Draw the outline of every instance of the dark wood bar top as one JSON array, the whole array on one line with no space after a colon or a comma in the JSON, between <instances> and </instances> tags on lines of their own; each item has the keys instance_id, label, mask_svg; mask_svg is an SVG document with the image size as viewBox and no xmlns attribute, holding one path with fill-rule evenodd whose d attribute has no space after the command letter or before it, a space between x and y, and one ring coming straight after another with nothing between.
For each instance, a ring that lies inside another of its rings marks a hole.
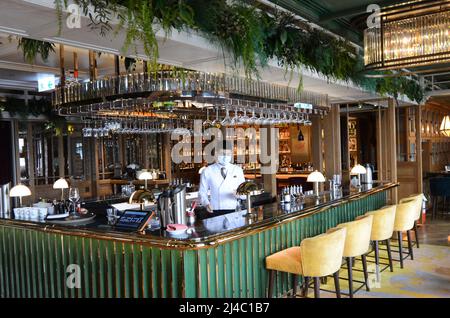
<instances>
[{"instance_id":1,"label":"dark wood bar top","mask_svg":"<svg viewBox=\"0 0 450 318\"><path fill-rule=\"evenodd\" d=\"M211 246L265 230L284 222L288 222L292 220L309 216L343 204L363 198L396 187L399 183L374 184L370 187L364 186L359 189L343 189L341 196L333 197L328 193L323 193L319 199L312 197L306 197L299 203L288 205L277 202L254 208L252 217L246 216L245 210L232 213L196 222L194 226L190 227L188 233L180 237L173 237L167 236L166 232L161 230L153 231L148 230L144 233L122 232L107 224L105 215L98 215L92 223L78 226L63 225L29 220L16 220L10 217L0 217L0 224L6 226L37 230L47 232L123 242L134 242L146 245L157 246L161 248L178 249L196 249Z\"/></svg>"}]
</instances>

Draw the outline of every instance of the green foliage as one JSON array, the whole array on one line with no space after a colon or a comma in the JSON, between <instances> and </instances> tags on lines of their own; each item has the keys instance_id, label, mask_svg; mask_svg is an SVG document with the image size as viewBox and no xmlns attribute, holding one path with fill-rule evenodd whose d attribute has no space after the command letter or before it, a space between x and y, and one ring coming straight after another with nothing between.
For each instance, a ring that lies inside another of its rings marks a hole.
<instances>
[{"instance_id":1,"label":"green foliage","mask_svg":"<svg viewBox=\"0 0 450 318\"><path fill-rule=\"evenodd\" d=\"M18 48L22 50L24 58L30 64L34 62L38 53L45 62L48 58L50 52L55 52L55 45L52 43L24 38L19 38L18 44Z\"/></svg>"},{"instance_id":2,"label":"green foliage","mask_svg":"<svg viewBox=\"0 0 450 318\"><path fill-rule=\"evenodd\" d=\"M2 111L8 112L12 117L17 115L22 118L25 118L30 115L35 116L44 115L49 117L52 113L52 109L51 102L47 99L43 98L39 99L34 98L28 101L28 105L26 105L25 100L16 98L7 97L5 101L0 103L0 107Z\"/></svg>"},{"instance_id":3,"label":"green foliage","mask_svg":"<svg viewBox=\"0 0 450 318\"><path fill-rule=\"evenodd\" d=\"M255 7L249 6L240 1L236 1L229 4L223 0L213 0L209 1L195 0L191 0L188 4L192 7L194 14L194 27L214 43L218 44L226 51L230 52L234 60L234 65L238 65L241 61L247 76L257 75L259 66L265 66L267 59L264 49L264 42L266 38L265 27L267 17L264 13L257 11Z\"/></svg>"},{"instance_id":4,"label":"green foliage","mask_svg":"<svg viewBox=\"0 0 450 318\"><path fill-rule=\"evenodd\" d=\"M243 0L125 0L74 0L91 19L91 28L100 30L102 35L113 29L110 18L117 17L120 22L115 32L126 27L126 38L123 49L125 52L139 44L143 44L145 53L154 66L158 57L158 43L156 37L157 29L163 29L167 35L172 30L185 30L192 29L201 33L211 41L221 47L223 51L231 53L235 66L242 64L247 77L258 76L258 69L267 65L267 61L273 58L278 60L280 65L288 71L304 67L325 76L329 80L341 80L354 83L367 89L384 95L388 94L397 97L401 94L405 94L412 100L420 102L423 96L423 91L415 81L405 78L364 78L364 68L361 53L356 51L345 41L317 29L300 29L292 15L279 12L272 16L262 10L258 10L257 5L250 5ZM94 7L94 15L88 11L89 5ZM60 3L57 9L62 7L62 0L54 0Z\"/></svg>"},{"instance_id":5,"label":"green foliage","mask_svg":"<svg viewBox=\"0 0 450 318\"><path fill-rule=\"evenodd\" d=\"M24 99L13 98L8 96L5 101L0 101L0 117L2 116L2 112L8 112L12 116L17 116L25 120L29 116L38 116L42 115L47 118L47 123L46 121L45 126L50 128L61 127L65 122L64 118L56 115L53 111L51 102L48 98L43 98L37 99L34 97L28 101L28 104L26 104Z\"/></svg>"}]
</instances>

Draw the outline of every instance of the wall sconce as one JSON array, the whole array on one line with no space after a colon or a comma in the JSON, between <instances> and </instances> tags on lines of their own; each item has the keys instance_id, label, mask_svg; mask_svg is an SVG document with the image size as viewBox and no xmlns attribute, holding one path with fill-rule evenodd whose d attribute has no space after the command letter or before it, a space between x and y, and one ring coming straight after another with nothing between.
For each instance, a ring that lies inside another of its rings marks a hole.
<instances>
[{"instance_id":1,"label":"wall sconce","mask_svg":"<svg viewBox=\"0 0 450 318\"><path fill-rule=\"evenodd\" d=\"M325 178L323 174L320 172L316 170L307 176L307 182L312 182L314 187L314 195L317 197L319 197L319 182L325 182Z\"/></svg>"}]
</instances>

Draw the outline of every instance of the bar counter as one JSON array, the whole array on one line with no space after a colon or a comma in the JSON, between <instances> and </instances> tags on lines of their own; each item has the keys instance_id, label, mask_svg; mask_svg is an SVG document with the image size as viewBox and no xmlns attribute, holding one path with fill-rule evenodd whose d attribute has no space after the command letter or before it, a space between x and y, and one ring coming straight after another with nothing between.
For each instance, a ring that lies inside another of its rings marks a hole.
<instances>
[{"instance_id":1,"label":"bar counter","mask_svg":"<svg viewBox=\"0 0 450 318\"><path fill-rule=\"evenodd\" d=\"M228 297L264 297L267 292L267 274L264 261L266 256L285 248L300 244L302 239L320 234L340 223L351 221L357 216L386 205L387 193L396 183L375 184L369 189L364 187L359 190L344 190L340 198L332 198L329 193L323 194L318 202L313 198L306 198L303 204L287 207L277 202L254 208L255 217L245 217L246 211L241 211L196 222L187 235L177 238L169 237L162 231L148 231L144 234L120 232L107 225L105 216L99 216L91 223L78 227L4 218L0 219L0 297ZM81 288L68 288L66 284L67 268L71 264L80 265ZM290 275L279 273L276 280L275 293L281 295L290 289Z\"/></svg>"}]
</instances>

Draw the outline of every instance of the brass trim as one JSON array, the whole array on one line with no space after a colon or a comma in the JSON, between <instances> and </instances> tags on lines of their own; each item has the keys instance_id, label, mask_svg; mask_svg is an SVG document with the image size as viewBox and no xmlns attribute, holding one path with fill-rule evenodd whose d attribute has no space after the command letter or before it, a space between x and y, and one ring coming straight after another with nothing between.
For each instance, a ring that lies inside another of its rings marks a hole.
<instances>
[{"instance_id":1,"label":"brass trim","mask_svg":"<svg viewBox=\"0 0 450 318\"><path fill-rule=\"evenodd\" d=\"M199 239L193 240L176 240L136 233L124 233L109 231L105 232L101 232L94 230L67 228L60 225L52 225L35 223L27 221L8 219L0 219L0 226L21 229L33 230L41 232L53 233L61 235L69 235L79 237L111 241L118 243L128 243L139 244L164 249L195 250L214 247L219 244L223 244L257 233L276 227L282 224L290 222L317 214L336 207L397 187L400 184L396 182L391 182L376 187L370 190L364 192L352 194L337 201L317 207L311 207L298 212L276 216L272 218L241 228Z\"/></svg>"}]
</instances>

